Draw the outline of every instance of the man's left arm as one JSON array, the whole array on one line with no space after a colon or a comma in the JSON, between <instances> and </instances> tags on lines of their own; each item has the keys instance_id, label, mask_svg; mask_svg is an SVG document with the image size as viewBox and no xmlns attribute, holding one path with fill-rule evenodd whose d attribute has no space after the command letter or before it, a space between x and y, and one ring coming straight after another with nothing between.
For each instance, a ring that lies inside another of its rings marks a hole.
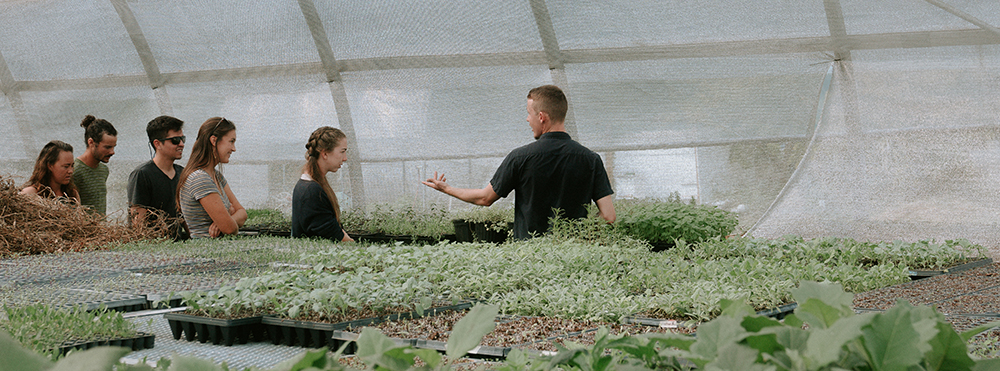
<instances>
[{"instance_id":1,"label":"man's left arm","mask_svg":"<svg viewBox=\"0 0 1000 371\"><path fill-rule=\"evenodd\" d=\"M614 223L616 219L616 215L614 206L613 201L613 193L612 195L608 195L597 200L595 202L599 210L599 215L609 223Z\"/></svg>"}]
</instances>

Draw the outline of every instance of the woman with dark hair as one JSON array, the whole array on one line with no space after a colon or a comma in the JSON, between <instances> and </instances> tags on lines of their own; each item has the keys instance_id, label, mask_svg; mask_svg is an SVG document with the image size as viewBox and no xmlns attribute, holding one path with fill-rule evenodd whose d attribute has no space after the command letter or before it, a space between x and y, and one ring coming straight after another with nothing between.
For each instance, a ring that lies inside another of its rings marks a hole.
<instances>
[{"instance_id":1,"label":"woman with dark hair","mask_svg":"<svg viewBox=\"0 0 1000 371\"><path fill-rule=\"evenodd\" d=\"M325 126L313 131L306 145L306 163L303 168L303 172L293 191L292 200L292 222L291 233L292 237L320 237L338 241L354 241L344 230L340 223L341 213L336 195L326 178L327 172L337 172L346 160L347 143L346 136L340 129Z\"/></svg>"},{"instance_id":2,"label":"woman with dark hair","mask_svg":"<svg viewBox=\"0 0 1000 371\"><path fill-rule=\"evenodd\" d=\"M189 228L192 238L217 237L224 234L236 234L247 218L246 211L236 198L222 173L215 167L220 164L228 163L231 155L235 150L236 133L235 126L232 122L221 117L214 117L205 121L200 128L192 148L191 158L179 176L176 199L182 214Z\"/></svg>"},{"instance_id":3,"label":"woman with dark hair","mask_svg":"<svg viewBox=\"0 0 1000 371\"><path fill-rule=\"evenodd\" d=\"M72 181L74 159L72 146L62 141L52 140L44 146L37 159L31 176L20 193L22 194L35 195L45 198L62 198L71 200L75 202L79 202L79 194Z\"/></svg>"}]
</instances>

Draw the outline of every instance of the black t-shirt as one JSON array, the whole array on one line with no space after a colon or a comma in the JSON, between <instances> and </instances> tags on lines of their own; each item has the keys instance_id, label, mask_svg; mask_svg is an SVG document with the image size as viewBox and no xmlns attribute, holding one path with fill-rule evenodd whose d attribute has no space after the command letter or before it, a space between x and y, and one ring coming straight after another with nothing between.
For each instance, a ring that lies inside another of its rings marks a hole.
<instances>
[{"instance_id":1,"label":"black t-shirt","mask_svg":"<svg viewBox=\"0 0 1000 371\"><path fill-rule=\"evenodd\" d=\"M151 160L136 168L129 176L127 190L127 195L130 206L139 206L164 211L169 218L178 218L178 211L175 199L179 177L184 168L177 164L173 164L175 172L173 179L170 178Z\"/></svg>"},{"instance_id":2,"label":"black t-shirt","mask_svg":"<svg viewBox=\"0 0 1000 371\"><path fill-rule=\"evenodd\" d=\"M501 197L505 197L512 191L516 191L514 237L518 239L528 238L531 233L543 233L549 230L548 219L553 216L552 208L562 209L566 218L582 218L587 216L586 205L613 193L609 178L599 155L573 140L564 132L544 133L536 142L517 148L507 155L490 182L495 192Z\"/></svg>"},{"instance_id":3,"label":"black t-shirt","mask_svg":"<svg viewBox=\"0 0 1000 371\"><path fill-rule=\"evenodd\" d=\"M295 185L292 196L291 237L321 237L340 242L344 238L343 230L336 217L333 207L322 186L315 181L300 179Z\"/></svg>"}]
</instances>

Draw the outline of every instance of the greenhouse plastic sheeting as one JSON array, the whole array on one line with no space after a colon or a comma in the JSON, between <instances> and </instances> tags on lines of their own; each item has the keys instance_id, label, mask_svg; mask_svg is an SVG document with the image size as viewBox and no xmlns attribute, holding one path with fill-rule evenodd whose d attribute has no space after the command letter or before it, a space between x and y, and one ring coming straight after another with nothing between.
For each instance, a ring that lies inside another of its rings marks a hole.
<instances>
[{"instance_id":1,"label":"greenhouse plastic sheeting","mask_svg":"<svg viewBox=\"0 0 1000 371\"><path fill-rule=\"evenodd\" d=\"M998 196L998 122L1000 106L1000 2L967 0L640 1L494 0L466 1L291 1L7 0L0 3L0 114L0 174L24 183L41 146L53 139L67 141L80 153L85 148L80 120L88 113L111 121L119 131L117 154L110 160L108 211L120 218L126 206L125 185L130 170L151 157L144 130L147 121L164 113L184 120L189 139L206 118L223 115L237 124L237 151L222 170L244 206L289 209L291 190L302 168L305 141L312 130L325 124L343 129L351 140L348 161L342 170L329 176L346 209L387 202L456 209L470 207L418 183L439 171L456 187L482 188L509 150L532 141L525 117L525 94L542 83L562 86L571 101L566 128L574 138L602 155L618 198L665 198L673 193L739 213L741 231L756 236L837 236L876 240L965 238L996 248Z\"/></svg>"}]
</instances>

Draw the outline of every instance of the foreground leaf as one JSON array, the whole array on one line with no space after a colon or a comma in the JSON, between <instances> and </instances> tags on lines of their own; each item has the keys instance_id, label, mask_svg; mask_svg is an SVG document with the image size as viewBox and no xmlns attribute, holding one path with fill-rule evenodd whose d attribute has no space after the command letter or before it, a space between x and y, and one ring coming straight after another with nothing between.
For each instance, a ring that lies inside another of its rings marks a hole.
<instances>
[{"instance_id":1,"label":"foreground leaf","mask_svg":"<svg viewBox=\"0 0 1000 371\"><path fill-rule=\"evenodd\" d=\"M762 371L775 370L776 366L759 364L756 362L760 352L745 346L737 344L729 344L719 350L719 357L703 367L707 371Z\"/></svg>"},{"instance_id":2,"label":"foreground leaf","mask_svg":"<svg viewBox=\"0 0 1000 371\"><path fill-rule=\"evenodd\" d=\"M874 319L870 314L866 316L855 316L842 319L836 322L829 328L821 329L817 329L810 332L809 338L806 342L806 348L802 355L808 359L810 367L823 367L840 359L843 347L850 342L856 340L861 336L863 332L862 328L867 325Z\"/></svg>"},{"instance_id":3,"label":"foreground leaf","mask_svg":"<svg viewBox=\"0 0 1000 371\"><path fill-rule=\"evenodd\" d=\"M111 370L112 366L119 363L120 358L128 354L131 350L121 347L97 347L81 352L75 352L60 360L48 371L96 371Z\"/></svg>"},{"instance_id":4,"label":"foreground leaf","mask_svg":"<svg viewBox=\"0 0 1000 371\"><path fill-rule=\"evenodd\" d=\"M222 371L223 368L211 361L191 357L181 356L174 356L167 371Z\"/></svg>"},{"instance_id":5,"label":"foreground leaf","mask_svg":"<svg viewBox=\"0 0 1000 371\"><path fill-rule=\"evenodd\" d=\"M371 366L378 366L390 370L399 371L408 369L414 362L411 355L409 360L397 353L390 352L396 348L396 344L390 339L374 328L365 327L357 340L358 348L356 355L360 358L367 364Z\"/></svg>"},{"instance_id":6,"label":"foreground leaf","mask_svg":"<svg viewBox=\"0 0 1000 371\"><path fill-rule=\"evenodd\" d=\"M932 349L924 354L924 364L927 370L970 370L976 363L969 357L967 343L955 332L951 325L945 322L937 322L936 327L938 331L937 335L928 342Z\"/></svg>"},{"instance_id":7,"label":"foreground leaf","mask_svg":"<svg viewBox=\"0 0 1000 371\"><path fill-rule=\"evenodd\" d=\"M897 307L886 312L874 315L871 324L863 329L864 347L870 357L872 370L905 370L920 363L923 358L922 353L918 350L920 335L913 327L910 312Z\"/></svg>"},{"instance_id":8,"label":"foreground leaf","mask_svg":"<svg viewBox=\"0 0 1000 371\"><path fill-rule=\"evenodd\" d=\"M25 348L17 341L12 338L7 332L0 330L0 365L18 365L19 369L26 371L41 371L50 367L51 363L43 357Z\"/></svg>"},{"instance_id":9,"label":"foreground leaf","mask_svg":"<svg viewBox=\"0 0 1000 371\"><path fill-rule=\"evenodd\" d=\"M691 346L690 351L695 355L701 358L700 360L692 359L695 364L703 365L716 359L719 355L719 350L731 344L734 344L742 340L747 336L747 332L740 326L740 320L730 317L719 317L709 322L698 327L697 341Z\"/></svg>"},{"instance_id":10,"label":"foreground leaf","mask_svg":"<svg viewBox=\"0 0 1000 371\"><path fill-rule=\"evenodd\" d=\"M1000 327L1000 320L998 320L981 325L969 330L962 332L960 335L963 341L968 341L977 335L983 332L996 327Z\"/></svg>"},{"instance_id":11,"label":"foreground leaf","mask_svg":"<svg viewBox=\"0 0 1000 371\"><path fill-rule=\"evenodd\" d=\"M810 299L817 299L830 306L840 310L845 309L849 311L853 302L853 294L845 292L842 285L838 283L825 282L821 283L812 281L801 281L797 289L792 289L791 292L796 302L803 303Z\"/></svg>"},{"instance_id":12,"label":"foreground leaf","mask_svg":"<svg viewBox=\"0 0 1000 371\"><path fill-rule=\"evenodd\" d=\"M454 360L463 356L478 345L484 336L494 330L496 325L494 321L499 309L498 305L476 305L460 320L455 324L446 347L446 354L448 358Z\"/></svg>"}]
</instances>

